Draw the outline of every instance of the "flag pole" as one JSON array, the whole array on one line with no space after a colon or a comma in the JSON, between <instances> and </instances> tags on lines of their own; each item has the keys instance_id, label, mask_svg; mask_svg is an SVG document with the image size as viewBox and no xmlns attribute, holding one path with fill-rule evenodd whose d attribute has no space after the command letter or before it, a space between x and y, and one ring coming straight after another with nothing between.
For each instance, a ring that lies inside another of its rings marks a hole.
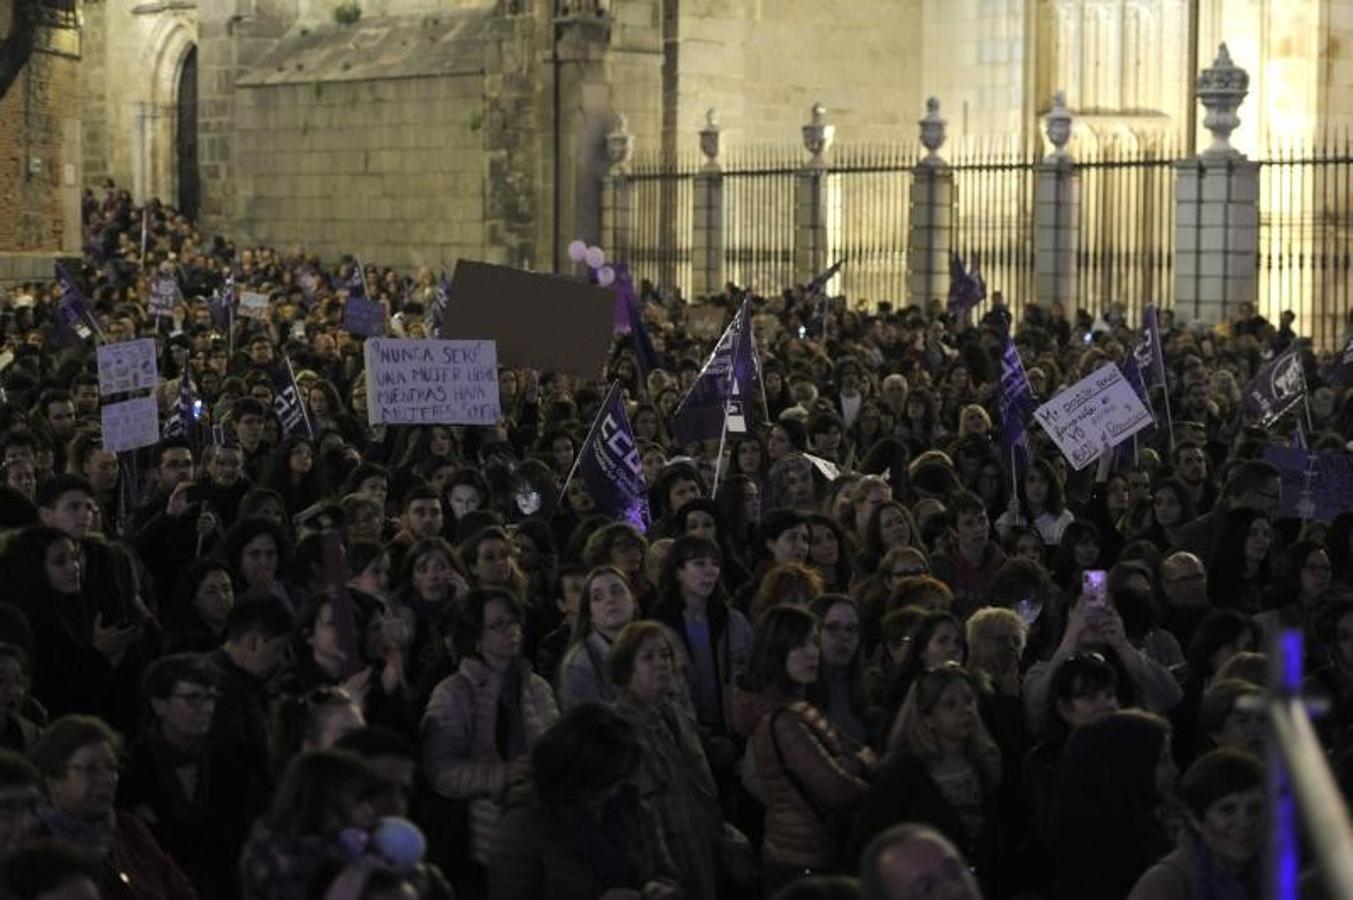
<instances>
[{"instance_id":1,"label":"flag pole","mask_svg":"<svg viewBox=\"0 0 1353 900\"><path fill-rule=\"evenodd\" d=\"M1175 437L1171 410L1170 405L1170 389L1167 378L1162 386L1165 410L1166 413L1168 434L1171 454L1173 454L1175 447Z\"/></svg>"},{"instance_id":2,"label":"flag pole","mask_svg":"<svg viewBox=\"0 0 1353 900\"><path fill-rule=\"evenodd\" d=\"M713 482L711 488L711 499L715 495L720 479L729 418L730 404L726 401L724 407L724 412L720 435Z\"/></svg>"}]
</instances>

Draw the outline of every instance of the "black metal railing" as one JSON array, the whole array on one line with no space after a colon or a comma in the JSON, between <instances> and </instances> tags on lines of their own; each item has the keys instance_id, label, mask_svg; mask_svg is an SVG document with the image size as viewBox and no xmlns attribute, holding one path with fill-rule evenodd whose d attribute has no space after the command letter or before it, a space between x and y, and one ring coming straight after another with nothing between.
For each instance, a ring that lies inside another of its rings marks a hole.
<instances>
[{"instance_id":1,"label":"black metal railing","mask_svg":"<svg viewBox=\"0 0 1353 900\"><path fill-rule=\"evenodd\" d=\"M1297 318L1296 329L1327 349L1343 339L1353 296L1353 143L1347 133L1312 144L1294 143L1268 148L1260 161L1258 280L1258 311L1276 324L1281 312L1290 308ZM1094 147L1077 147L1072 169L1077 182L1077 273L1075 306L1098 314L1116 303L1136 322L1146 304L1171 306L1175 300L1176 166L1187 155L1179 137L1158 135L1104 140ZM914 145L846 146L834 149L828 177L830 257L849 260L831 289L848 297L852 305L871 307L882 301L905 304L910 184L922 151ZM996 141L976 142L945 155L954 177L953 249L969 261L978 255L989 292L1002 291L1016 313L1035 293L1034 182L1039 158ZM786 147L742 150L724 166L724 273L730 281L766 293L794 282L795 178L804 158L801 149ZM693 182L700 161L692 157L674 166L640 163L632 176L636 195L635 268L669 288L690 286Z\"/></svg>"}]
</instances>

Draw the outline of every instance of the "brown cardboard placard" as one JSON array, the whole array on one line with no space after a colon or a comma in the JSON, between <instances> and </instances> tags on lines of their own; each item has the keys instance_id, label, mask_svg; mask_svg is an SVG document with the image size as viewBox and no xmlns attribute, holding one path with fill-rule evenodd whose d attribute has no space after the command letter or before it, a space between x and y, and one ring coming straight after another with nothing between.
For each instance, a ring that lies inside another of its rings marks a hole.
<instances>
[{"instance_id":1,"label":"brown cardboard placard","mask_svg":"<svg viewBox=\"0 0 1353 900\"><path fill-rule=\"evenodd\" d=\"M496 341L498 364L557 372L588 379L599 377L605 368L612 339L613 291L575 280L473 261L459 260L454 271L443 329L444 338Z\"/></svg>"}]
</instances>

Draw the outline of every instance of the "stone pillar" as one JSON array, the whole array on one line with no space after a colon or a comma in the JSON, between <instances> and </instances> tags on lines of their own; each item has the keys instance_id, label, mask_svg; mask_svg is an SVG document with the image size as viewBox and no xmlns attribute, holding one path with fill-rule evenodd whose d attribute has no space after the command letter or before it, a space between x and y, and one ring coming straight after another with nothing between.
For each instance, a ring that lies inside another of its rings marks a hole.
<instances>
[{"instance_id":1,"label":"stone pillar","mask_svg":"<svg viewBox=\"0 0 1353 900\"><path fill-rule=\"evenodd\" d=\"M1046 121L1046 133L1055 150L1037 165L1035 171L1035 290L1038 301L1044 304L1061 302L1068 308L1074 308L1076 299L1079 210L1079 177L1070 155L1065 148L1071 133L1071 116L1065 105L1065 93L1058 89Z\"/></svg>"},{"instance_id":2,"label":"stone pillar","mask_svg":"<svg viewBox=\"0 0 1353 900\"><path fill-rule=\"evenodd\" d=\"M929 153L913 168L913 177L909 193L909 227L907 257L907 302L924 308L931 299L943 299L947 296L949 277L949 258L951 253L955 194L952 170L937 152L945 141L945 120L939 116L939 101L932 97L927 100L927 115L920 121L921 143Z\"/></svg>"},{"instance_id":3,"label":"stone pillar","mask_svg":"<svg viewBox=\"0 0 1353 900\"><path fill-rule=\"evenodd\" d=\"M812 106L810 122L802 127L803 144L812 157L796 174L795 186L794 277L797 283L805 283L828 268L833 223L839 221L839 193L831 179L825 155L835 137L835 126L826 123L826 109L819 103Z\"/></svg>"},{"instance_id":4,"label":"stone pillar","mask_svg":"<svg viewBox=\"0 0 1353 900\"><path fill-rule=\"evenodd\" d=\"M723 184L721 168L718 158L720 150L720 130L715 109L709 109L706 114L706 126L699 132L700 148L706 159L704 165L694 178L693 219L693 272L691 294L693 299L720 293L725 283L724 263Z\"/></svg>"},{"instance_id":5,"label":"stone pillar","mask_svg":"<svg viewBox=\"0 0 1353 900\"><path fill-rule=\"evenodd\" d=\"M1211 325L1227 321L1242 303L1255 303L1258 295L1258 166L1230 145L1229 137L1239 123L1236 111L1248 91L1248 73L1233 64L1224 42L1212 66L1198 74L1197 96L1208 111L1203 125L1212 133L1213 144L1195 159L1176 162L1175 311L1185 320Z\"/></svg>"},{"instance_id":6,"label":"stone pillar","mask_svg":"<svg viewBox=\"0 0 1353 900\"><path fill-rule=\"evenodd\" d=\"M630 261L633 245L634 213L634 191L628 166L634 150L634 137L629 133L625 116L617 115L612 130L605 136L605 149L608 168L602 180L601 234L603 247L612 260Z\"/></svg>"},{"instance_id":7,"label":"stone pillar","mask_svg":"<svg viewBox=\"0 0 1353 900\"><path fill-rule=\"evenodd\" d=\"M551 172L554 210L558 211L551 234L551 254L542 264L551 261L558 272L568 270L567 245L577 238L589 244L601 243L603 181L607 173L603 156L596 151L604 145L615 118L608 80L608 54L612 22L610 15L589 1L567 4L555 18L558 90L557 129L559 172ZM610 246L604 248L611 259L619 258Z\"/></svg>"}]
</instances>

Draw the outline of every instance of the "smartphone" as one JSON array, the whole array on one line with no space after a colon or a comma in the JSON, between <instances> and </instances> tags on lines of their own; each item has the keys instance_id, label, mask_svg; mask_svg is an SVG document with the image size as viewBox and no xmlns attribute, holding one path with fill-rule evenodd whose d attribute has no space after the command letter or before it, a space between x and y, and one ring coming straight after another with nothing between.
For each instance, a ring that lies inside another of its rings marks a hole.
<instances>
[{"instance_id":1,"label":"smartphone","mask_svg":"<svg viewBox=\"0 0 1353 900\"><path fill-rule=\"evenodd\" d=\"M1092 606L1104 606L1107 601L1107 575L1105 570L1087 570L1083 573L1082 582L1082 595L1086 604Z\"/></svg>"}]
</instances>

